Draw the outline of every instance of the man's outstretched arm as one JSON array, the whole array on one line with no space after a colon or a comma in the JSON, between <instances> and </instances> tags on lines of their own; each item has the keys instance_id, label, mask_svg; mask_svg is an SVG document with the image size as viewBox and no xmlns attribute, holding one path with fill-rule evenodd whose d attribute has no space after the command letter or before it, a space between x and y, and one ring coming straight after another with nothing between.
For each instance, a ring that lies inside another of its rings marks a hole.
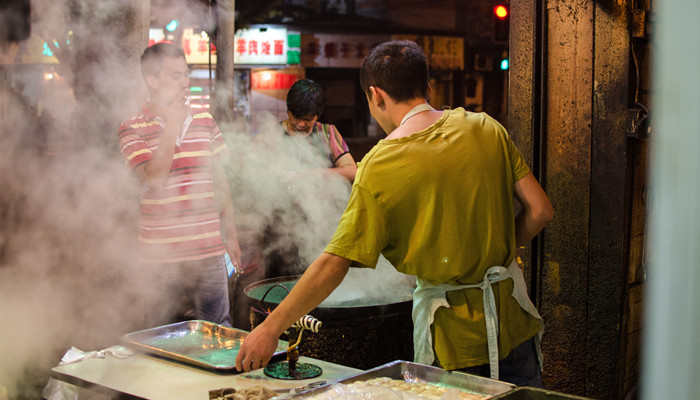
<instances>
[{"instance_id":1,"label":"man's outstretched arm","mask_svg":"<svg viewBox=\"0 0 700 400\"><path fill-rule=\"evenodd\" d=\"M247 336L236 357L236 370L248 371L266 366L277 347L279 338L291 325L316 307L331 294L334 289L342 282L350 267L351 261L342 257L327 253L322 253L308 268L287 296L268 317Z\"/></svg>"}]
</instances>

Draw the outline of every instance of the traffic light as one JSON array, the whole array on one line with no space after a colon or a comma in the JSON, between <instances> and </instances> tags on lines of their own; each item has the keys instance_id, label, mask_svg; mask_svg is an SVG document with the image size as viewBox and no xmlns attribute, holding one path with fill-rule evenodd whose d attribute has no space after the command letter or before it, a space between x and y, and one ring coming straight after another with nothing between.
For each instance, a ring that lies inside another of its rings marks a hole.
<instances>
[{"instance_id":1,"label":"traffic light","mask_svg":"<svg viewBox=\"0 0 700 400\"><path fill-rule=\"evenodd\" d=\"M492 12L493 18L493 39L494 43L507 43L509 36L509 27L510 13L509 2L500 0L493 2Z\"/></svg>"},{"instance_id":2,"label":"traffic light","mask_svg":"<svg viewBox=\"0 0 700 400\"><path fill-rule=\"evenodd\" d=\"M499 62L499 66L502 71L507 71L509 68L509 60L507 56L503 57L502 57Z\"/></svg>"},{"instance_id":3,"label":"traffic light","mask_svg":"<svg viewBox=\"0 0 700 400\"><path fill-rule=\"evenodd\" d=\"M508 71L510 66L509 63L509 55L507 50L503 50L505 51L502 51L500 56L498 60L498 65L500 70L504 71Z\"/></svg>"}]
</instances>

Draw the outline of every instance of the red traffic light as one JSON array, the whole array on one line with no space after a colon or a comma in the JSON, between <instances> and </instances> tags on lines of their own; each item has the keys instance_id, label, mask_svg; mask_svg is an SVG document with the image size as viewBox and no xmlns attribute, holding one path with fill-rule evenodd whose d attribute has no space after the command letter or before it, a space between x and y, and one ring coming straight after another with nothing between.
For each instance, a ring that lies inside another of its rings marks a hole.
<instances>
[{"instance_id":1,"label":"red traffic light","mask_svg":"<svg viewBox=\"0 0 700 400\"><path fill-rule=\"evenodd\" d=\"M493 18L493 42L499 44L503 44L507 43L509 39L510 12L509 3L506 1L500 0L496 0L492 2Z\"/></svg>"},{"instance_id":2,"label":"red traffic light","mask_svg":"<svg viewBox=\"0 0 700 400\"><path fill-rule=\"evenodd\" d=\"M503 4L498 4L493 7L493 9L494 15L499 19L504 20L508 18L509 14L509 9L507 5Z\"/></svg>"}]
</instances>

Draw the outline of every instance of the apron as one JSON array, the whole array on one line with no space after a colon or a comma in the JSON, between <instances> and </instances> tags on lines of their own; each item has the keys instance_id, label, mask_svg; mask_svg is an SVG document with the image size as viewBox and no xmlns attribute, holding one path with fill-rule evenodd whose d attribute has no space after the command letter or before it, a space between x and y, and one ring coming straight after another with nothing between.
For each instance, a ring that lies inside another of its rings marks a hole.
<instances>
[{"instance_id":1,"label":"apron","mask_svg":"<svg viewBox=\"0 0 700 400\"><path fill-rule=\"evenodd\" d=\"M435 356L433 350L430 328L434 320L435 311L441 307L450 307L445 297L448 291L477 288L482 290L487 337L490 370L492 379L498 379L499 374L498 329L498 316L492 284L511 278L514 283L512 295L518 303L520 307L539 321L542 329L535 335L535 343L538 359L542 368L542 356L540 344L544 329L543 320L527 295L527 290L521 269L514 259L508 268L501 266L490 267L486 272L481 282L475 284L459 285L444 284L438 285L433 285L422 279L417 277L417 287L414 293L413 305L414 339L414 356L415 362L428 365L434 364Z\"/></svg>"}]
</instances>

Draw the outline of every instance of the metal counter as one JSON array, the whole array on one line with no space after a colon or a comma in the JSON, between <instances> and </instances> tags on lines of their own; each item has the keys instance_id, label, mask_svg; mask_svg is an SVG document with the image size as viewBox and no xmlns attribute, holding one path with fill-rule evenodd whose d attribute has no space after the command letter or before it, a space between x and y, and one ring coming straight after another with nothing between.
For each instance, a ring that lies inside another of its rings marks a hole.
<instances>
[{"instance_id":1,"label":"metal counter","mask_svg":"<svg viewBox=\"0 0 700 400\"><path fill-rule=\"evenodd\" d=\"M321 380L330 382L356 375L363 371L301 356L300 361L317 365L323 369L323 375L314 379L289 381L275 379L265 376L262 369L246 373L234 374L217 372L145 354L136 354L130 357L121 359L111 357L86 359L82 361L52 368L52 378L116 399L149 399L178 400L207 399L209 391L224 388L243 388L260 385L273 389L289 389L309 384Z\"/></svg>"}]
</instances>

